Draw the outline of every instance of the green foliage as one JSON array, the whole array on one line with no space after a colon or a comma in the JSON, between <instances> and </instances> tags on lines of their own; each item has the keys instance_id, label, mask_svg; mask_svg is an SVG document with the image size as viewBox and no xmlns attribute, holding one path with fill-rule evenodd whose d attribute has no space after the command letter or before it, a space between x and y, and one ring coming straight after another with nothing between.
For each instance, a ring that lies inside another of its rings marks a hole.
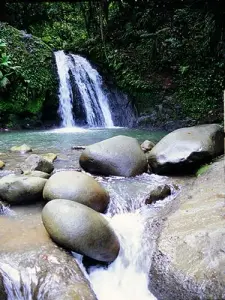
<instances>
[{"instance_id":1,"label":"green foliage","mask_svg":"<svg viewBox=\"0 0 225 300\"><path fill-rule=\"evenodd\" d=\"M11 114L18 116L13 120L24 119L24 116L34 116L41 112L44 102L49 100L55 93L56 85L55 78L53 73L52 56L52 50L39 39L16 29L6 24L0 23L0 33L2 38L6 41L7 47L7 54L2 55L2 67L7 69L5 75L7 79L10 75L10 85L8 85L7 89L0 93L0 116L4 123L15 124L10 119ZM20 68L16 67L18 64Z\"/></svg>"}]
</instances>

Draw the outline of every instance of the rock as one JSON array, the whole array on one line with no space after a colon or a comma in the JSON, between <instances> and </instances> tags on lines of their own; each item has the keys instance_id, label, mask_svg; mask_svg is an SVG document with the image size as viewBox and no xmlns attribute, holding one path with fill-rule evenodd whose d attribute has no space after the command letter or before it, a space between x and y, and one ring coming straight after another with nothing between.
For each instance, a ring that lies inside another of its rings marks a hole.
<instances>
[{"instance_id":1,"label":"rock","mask_svg":"<svg viewBox=\"0 0 225 300\"><path fill-rule=\"evenodd\" d=\"M63 172L58 172L51 176L44 188L43 194L44 200L49 201L55 199L65 199L74 201L85 205L95 210L100 212L104 212L108 206L109 200L109 195L101 185L94 179L90 176L80 172L72 171L61 171Z\"/></svg>"},{"instance_id":2,"label":"rock","mask_svg":"<svg viewBox=\"0 0 225 300\"><path fill-rule=\"evenodd\" d=\"M141 174L147 170L147 161L145 156L139 145L137 140L133 138L121 135L103 141L86 147L86 148L82 153L79 161L82 168L86 171L94 174L110 176L111 175L128 177L135 176Z\"/></svg>"},{"instance_id":3,"label":"rock","mask_svg":"<svg viewBox=\"0 0 225 300\"><path fill-rule=\"evenodd\" d=\"M171 189L169 185L166 184L164 185L159 186L152 191L151 191L149 196L145 199L145 204L150 204L159 200L162 200L168 196L171 195Z\"/></svg>"},{"instance_id":4,"label":"rock","mask_svg":"<svg viewBox=\"0 0 225 300\"><path fill-rule=\"evenodd\" d=\"M210 165L207 171L196 179L193 183L182 190L176 200L178 208L169 216L164 223L162 231L158 240L158 245L153 256L150 272L149 287L157 299L179 299L184 300L188 299L192 300L199 299L225 299L225 291L224 287L225 277L225 210L224 175L224 161L223 158Z\"/></svg>"},{"instance_id":5,"label":"rock","mask_svg":"<svg viewBox=\"0 0 225 300\"><path fill-rule=\"evenodd\" d=\"M12 207L16 215L16 219L6 215L0 219L0 235L1 239L0 256L0 300L12 299L10 300L18 299L75 300L96 300L96 296L92 290L88 281L85 277L71 253L64 250L56 245L50 238L43 225L41 218L42 205L38 203L31 206L24 206L22 210L19 206ZM4 285L1 278L3 277L8 282L7 286L12 293L10 298L9 293L7 298Z\"/></svg>"},{"instance_id":6,"label":"rock","mask_svg":"<svg viewBox=\"0 0 225 300\"><path fill-rule=\"evenodd\" d=\"M72 146L71 149L74 150L83 150L87 147L85 146Z\"/></svg>"},{"instance_id":7,"label":"rock","mask_svg":"<svg viewBox=\"0 0 225 300\"><path fill-rule=\"evenodd\" d=\"M50 173L53 171L54 167L52 163L40 156L35 154L32 154L26 159L24 163L20 165L20 167L23 172L34 171L41 171L46 173Z\"/></svg>"},{"instance_id":8,"label":"rock","mask_svg":"<svg viewBox=\"0 0 225 300\"><path fill-rule=\"evenodd\" d=\"M23 175L28 176L34 177L38 177L42 178L49 179L50 175L50 174L40 171L25 171L23 174Z\"/></svg>"},{"instance_id":9,"label":"rock","mask_svg":"<svg viewBox=\"0 0 225 300\"><path fill-rule=\"evenodd\" d=\"M53 162L57 157L57 155L53 153L47 153L41 156L43 157L43 158L48 161L52 163L53 163Z\"/></svg>"},{"instance_id":10,"label":"rock","mask_svg":"<svg viewBox=\"0 0 225 300\"><path fill-rule=\"evenodd\" d=\"M12 174L4 177L0 179L0 197L2 200L12 204L16 204L26 202L34 202L38 200L42 199L42 192L44 187L47 180L42 178L35 177L21 176L17 176Z\"/></svg>"},{"instance_id":11,"label":"rock","mask_svg":"<svg viewBox=\"0 0 225 300\"><path fill-rule=\"evenodd\" d=\"M43 223L47 231L53 240L60 245L68 249L100 261L111 262L116 259L120 249L119 242L115 234L104 217L100 214L94 211L94 210L83 205L72 201L61 199L57 199L51 201L46 204L42 212L42 217Z\"/></svg>"},{"instance_id":12,"label":"rock","mask_svg":"<svg viewBox=\"0 0 225 300\"><path fill-rule=\"evenodd\" d=\"M162 138L159 142L148 154L148 161L154 173L163 174L179 172L180 173L187 170L192 171L200 164L217 156L223 153L224 147L223 142L224 138L223 127L217 124L211 124L207 125L203 125L186 128L182 128L174 131Z\"/></svg>"},{"instance_id":13,"label":"rock","mask_svg":"<svg viewBox=\"0 0 225 300\"><path fill-rule=\"evenodd\" d=\"M0 170L4 168L5 164L4 162L0 160Z\"/></svg>"},{"instance_id":14,"label":"rock","mask_svg":"<svg viewBox=\"0 0 225 300\"><path fill-rule=\"evenodd\" d=\"M141 148L144 152L145 153L151 150L152 150L152 148L156 145L154 143L148 140L146 140L141 144Z\"/></svg>"},{"instance_id":15,"label":"rock","mask_svg":"<svg viewBox=\"0 0 225 300\"><path fill-rule=\"evenodd\" d=\"M19 152L23 154L25 153L32 152L32 151L31 147L25 144L24 144L20 146L15 146L11 147L10 151L13 152Z\"/></svg>"}]
</instances>

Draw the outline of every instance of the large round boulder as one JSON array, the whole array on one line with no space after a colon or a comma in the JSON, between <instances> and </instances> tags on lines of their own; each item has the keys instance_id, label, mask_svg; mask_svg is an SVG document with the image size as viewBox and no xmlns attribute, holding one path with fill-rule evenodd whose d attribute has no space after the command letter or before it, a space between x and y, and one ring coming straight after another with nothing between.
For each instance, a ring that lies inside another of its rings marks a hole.
<instances>
[{"instance_id":1,"label":"large round boulder","mask_svg":"<svg viewBox=\"0 0 225 300\"><path fill-rule=\"evenodd\" d=\"M45 185L47 180L42 178L36 177L20 176L12 175L8 175L0 179L0 198L5 201L12 204L16 204L26 202L33 202L42 199L42 194L44 186Z\"/></svg>"},{"instance_id":2,"label":"large round boulder","mask_svg":"<svg viewBox=\"0 0 225 300\"><path fill-rule=\"evenodd\" d=\"M29 153L27 152L32 152L32 151L31 147L25 144L24 144L20 146L15 146L11 147L10 151L13 152L18 152L22 154Z\"/></svg>"},{"instance_id":3,"label":"large round boulder","mask_svg":"<svg viewBox=\"0 0 225 300\"><path fill-rule=\"evenodd\" d=\"M210 124L206 125L202 125L186 128L182 128L174 131L167 135L157 143L155 147L148 153L148 161L154 173L165 174L175 172L181 172L186 169L192 170L193 168L206 161L223 153L224 149L224 136L223 127L217 124Z\"/></svg>"},{"instance_id":4,"label":"large round boulder","mask_svg":"<svg viewBox=\"0 0 225 300\"><path fill-rule=\"evenodd\" d=\"M147 170L147 161L145 156L137 140L133 138L126 136L117 136L89 146L88 145L82 153L79 161L82 168L86 171L95 174L103 175L107 176L111 175L128 177L135 176L141 174Z\"/></svg>"},{"instance_id":5,"label":"large round boulder","mask_svg":"<svg viewBox=\"0 0 225 300\"><path fill-rule=\"evenodd\" d=\"M46 173L50 173L52 172L54 168L53 163L42 157L38 155L34 154L31 154L20 167L23 172L36 171L41 171Z\"/></svg>"},{"instance_id":6,"label":"large round boulder","mask_svg":"<svg viewBox=\"0 0 225 300\"><path fill-rule=\"evenodd\" d=\"M85 205L95 210L100 212L104 212L108 206L109 200L109 195L101 185L94 179L90 176L80 172L72 171L61 171L63 172L58 172L51 176L44 188L43 192L43 196L46 201L49 201L55 199L65 199L74 201Z\"/></svg>"},{"instance_id":7,"label":"large round boulder","mask_svg":"<svg viewBox=\"0 0 225 300\"><path fill-rule=\"evenodd\" d=\"M114 232L104 217L92 209L79 203L62 199L55 199L46 204L42 212L42 218L44 226L52 239L58 244L70 250L87 256L99 261L108 262L115 260L119 252L120 247L119 242Z\"/></svg>"}]
</instances>

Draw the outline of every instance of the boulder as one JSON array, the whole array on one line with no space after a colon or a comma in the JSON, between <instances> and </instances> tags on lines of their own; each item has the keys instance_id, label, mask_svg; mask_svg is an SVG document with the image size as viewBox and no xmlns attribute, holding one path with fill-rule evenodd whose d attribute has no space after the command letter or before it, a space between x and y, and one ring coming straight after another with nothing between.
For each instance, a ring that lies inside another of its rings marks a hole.
<instances>
[{"instance_id":1,"label":"boulder","mask_svg":"<svg viewBox=\"0 0 225 300\"><path fill-rule=\"evenodd\" d=\"M151 191L149 196L145 198L145 204L150 204L159 200L162 200L168 196L171 195L171 189L169 185L165 184L166 185L161 185L157 187Z\"/></svg>"},{"instance_id":2,"label":"boulder","mask_svg":"<svg viewBox=\"0 0 225 300\"><path fill-rule=\"evenodd\" d=\"M13 152L20 152L22 154L30 152L32 152L32 151L31 147L25 144L24 144L20 146L15 146L11 147L10 151Z\"/></svg>"},{"instance_id":3,"label":"boulder","mask_svg":"<svg viewBox=\"0 0 225 300\"><path fill-rule=\"evenodd\" d=\"M151 150L152 150L152 148L156 145L154 143L148 140L146 140L141 144L141 148L144 152L145 153Z\"/></svg>"},{"instance_id":4,"label":"boulder","mask_svg":"<svg viewBox=\"0 0 225 300\"><path fill-rule=\"evenodd\" d=\"M16 204L26 202L34 202L40 199L42 199L42 194L44 186L45 185L47 180L42 178L35 177L21 176L12 175L8 175L0 179L0 197L2 200L12 204Z\"/></svg>"},{"instance_id":5,"label":"boulder","mask_svg":"<svg viewBox=\"0 0 225 300\"><path fill-rule=\"evenodd\" d=\"M0 218L0 235L1 239L0 256L0 299L3 300L9 299L13 300L24 299L55 300L96 300L96 297L87 279L81 270L73 255L55 244L50 238L43 225L41 218L42 203L36 203L25 207L13 206L16 217L6 215Z\"/></svg>"},{"instance_id":6,"label":"boulder","mask_svg":"<svg viewBox=\"0 0 225 300\"><path fill-rule=\"evenodd\" d=\"M117 136L89 146L88 145L82 153L79 161L82 168L86 171L95 174L104 175L108 176L111 175L128 177L135 176L141 174L147 170L147 161L145 156L137 140L133 138L126 136Z\"/></svg>"},{"instance_id":7,"label":"boulder","mask_svg":"<svg viewBox=\"0 0 225 300\"><path fill-rule=\"evenodd\" d=\"M186 128L182 128L174 131L162 138L152 150L148 153L148 161L153 172L160 174L172 173L186 171L186 170L191 171L204 162L209 160L223 153L224 149L224 137L223 127L217 124L211 124L207 125L203 125Z\"/></svg>"},{"instance_id":8,"label":"boulder","mask_svg":"<svg viewBox=\"0 0 225 300\"><path fill-rule=\"evenodd\" d=\"M54 167L52 163L40 156L35 154L32 154L26 159L24 163L20 165L20 167L23 172L34 171L41 171L46 173L50 173L53 171Z\"/></svg>"},{"instance_id":9,"label":"boulder","mask_svg":"<svg viewBox=\"0 0 225 300\"><path fill-rule=\"evenodd\" d=\"M5 164L4 162L0 160L0 170L4 168Z\"/></svg>"},{"instance_id":10,"label":"boulder","mask_svg":"<svg viewBox=\"0 0 225 300\"><path fill-rule=\"evenodd\" d=\"M47 153L43 155L42 156L42 157L52 163L53 163L53 162L57 157L57 155L53 153Z\"/></svg>"},{"instance_id":11,"label":"boulder","mask_svg":"<svg viewBox=\"0 0 225 300\"><path fill-rule=\"evenodd\" d=\"M34 177L38 177L42 178L49 179L50 175L50 174L40 171L25 171L23 174L23 175L28 176Z\"/></svg>"},{"instance_id":12,"label":"boulder","mask_svg":"<svg viewBox=\"0 0 225 300\"><path fill-rule=\"evenodd\" d=\"M58 244L68 249L87 256L99 261L107 262L111 262L116 259L120 249L119 242L114 232L109 225L107 221L103 216L92 209L81 204L72 201L61 199L55 199L46 204L42 212L42 218L44 226L52 239Z\"/></svg>"},{"instance_id":13,"label":"boulder","mask_svg":"<svg viewBox=\"0 0 225 300\"><path fill-rule=\"evenodd\" d=\"M109 195L101 185L94 179L90 176L80 172L72 171L61 171L63 172L58 172L51 176L44 188L43 194L44 200L49 201L55 199L65 199L74 201L85 205L95 210L100 212L104 212L108 206L109 200Z\"/></svg>"},{"instance_id":14,"label":"boulder","mask_svg":"<svg viewBox=\"0 0 225 300\"><path fill-rule=\"evenodd\" d=\"M153 257L150 271L149 288L158 299L167 300L172 299L189 300L204 299L225 299L225 290L224 286L225 280L225 217L224 169L224 160L221 159L209 166L208 170L196 179L192 184L185 187L180 193L176 200L176 210L165 219L162 231L157 241L157 246Z\"/></svg>"}]
</instances>

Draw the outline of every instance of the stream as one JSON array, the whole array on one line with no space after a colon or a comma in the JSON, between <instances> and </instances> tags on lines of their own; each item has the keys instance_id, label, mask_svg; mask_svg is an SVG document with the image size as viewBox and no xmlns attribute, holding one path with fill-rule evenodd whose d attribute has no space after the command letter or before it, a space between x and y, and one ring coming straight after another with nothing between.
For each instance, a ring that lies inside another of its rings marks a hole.
<instances>
[{"instance_id":1,"label":"stream","mask_svg":"<svg viewBox=\"0 0 225 300\"><path fill-rule=\"evenodd\" d=\"M113 299L122 300L135 300L139 299L146 300L156 299L148 288L148 274L151 264L152 255L154 251L162 220L172 208L174 199L178 192L171 184L172 194L168 198L150 205L145 205L145 199L155 187L164 183L172 184L168 177L151 174L143 174L134 178L112 177L108 178L100 177L95 177L110 194L110 204L104 217L108 220L118 236L121 247L120 252L116 260L107 267L101 265L85 267L82 261L83 257L75 252L73 255L96 295L98 300L109 300ZM7 292L7 300L45 300L54 299L47 295L56 285L50 281L50 276L43 277L42 266L38 259L34 259L34 254L27 257L28 262L24 263L23 250L39 249L41 256L45 251L46 235L42 239L43 231L40 215L44 204L40 203L33 206L23 206L2 209L3 216L0 216L0 238L4 243L0 252L0 268L3 278L3 283ZM8 172L14 168L24 159L24 155L13 156L16 160L12 163L8 150L11 146L21 144L29 139L29 143L32 147L34 153L55 152L66 157L70 164L65 164L66 159L57 167L71 168L71 162L74 168L78 158L71 159L76 151L70 149L72 145L88 145L103 139L103 135L108 137L120 134L124 134L137 137L140 142L147 138L156 141L165 134L160 131L151 137L148 132L137 130L129 130L121 128L117 129L86 130L74 132L53 131L49 132L27 132L16 134L14 132L1 134L0 150L5 152L5 156L9 161ZM51 264L57 259L53 256ZM9 232L10 236L5 232Z\"/></svg>"}]
</instances>

